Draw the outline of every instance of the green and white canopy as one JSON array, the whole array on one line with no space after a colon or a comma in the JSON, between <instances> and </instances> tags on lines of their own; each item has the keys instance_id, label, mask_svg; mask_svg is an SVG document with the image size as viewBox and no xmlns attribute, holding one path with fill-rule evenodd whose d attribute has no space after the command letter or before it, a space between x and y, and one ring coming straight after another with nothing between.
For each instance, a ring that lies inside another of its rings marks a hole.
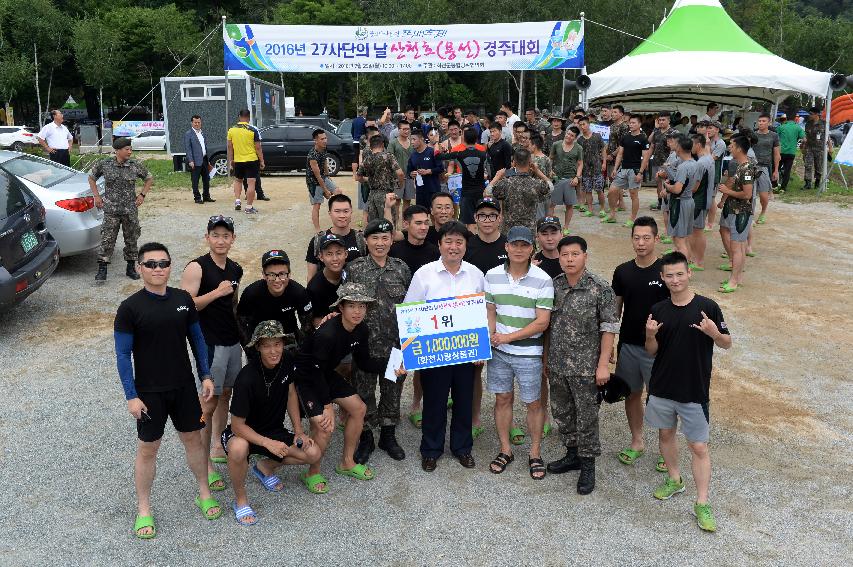
<instances>
[{"instance_id":1,"label":"green and white canopy","mask_svg":"<svg viewBox=\"0 0 853 567\"><path fill-rule=\"evenodd\" d=\"M751 100L775 103L792 94L803 93L817 97L827 97L831 74L812 70L776 56L748 36L729 16L717 0L677 0L668 16L656 31L628 55L610 66L590 76L591 84L586 96L592 104L622 103L634 110L664 107L702 107L712 101L724 106L744 108Z\"/></svg>"}]
</instances>

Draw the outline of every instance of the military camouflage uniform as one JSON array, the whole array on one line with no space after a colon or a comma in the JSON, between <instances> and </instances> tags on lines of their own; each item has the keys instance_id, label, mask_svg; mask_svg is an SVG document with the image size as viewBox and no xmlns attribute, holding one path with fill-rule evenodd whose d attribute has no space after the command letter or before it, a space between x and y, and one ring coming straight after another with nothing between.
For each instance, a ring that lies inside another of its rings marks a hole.
<instances>
[{"instance_id":1,"label":"military camouflage uniform","mask_svg":"<svg viewBox=\"0 0 853 567\"><path fill-rule=\"evenodd\" d=\"M599 438L597 391L595 375L600 353L601 332L619 333L619 323L614 292L608 282L586 270L574 287L569 284L564 273L554 278L554 306L551 316L546 364L548 368L552 414L557 424L566 447L577 447L579 457L595 457L601 454Z\"/></svg>"},{"instance_id":2,"label":"military camouflage uniform","mask_svg":"<svg viewBox=\"0 0 853 567\"><path fill-rule=\"evenodd\" d=\"M627 120L618 124L615 123L610 125L610 133L607 148L607 157L612 156L612 160L608 160L608 169L611 169L615 163L615 157L618 151L621 140L623 136L629 133L630 129ZM609 174L609 171L604 173Z\"/></svg>"},{"instance_id":3,"label":"military camouflage uniform","mask_svg":"<svg viewBox=\"0 0 853 567\"><path fill-rule=\"evenodd\" d=\"M376 153L370 152L365 155L357 173L367 178L367 183L369 187L369 193L366 201L368 214L368 222L384 217L385 200L387 193L394 193L399 185L399 181L396 172L401 169L395 157L386 151ZM399 205L395 204L393 214L397 219L397 209Z\"/></svg>"},{"instance_id":4,"label":"military camouflage uniform","mask_svg":"<svg viewBox=\"0 0 853 567\"><path fill-rule=\"evenodd\" d=\"M493 196L501 202L501 209L503 213L503 224L501 230L504 235L514 226L525 226L529 228L535 233L535 226L537 210L537 204L541 202L543 197L549 195L550 190L548 185L544 180L526 173L522 173L509 177L505 177L493 185Z\"/></svg>"},{"instance_id":5,"label":"military camouflage uniform","mask_svg":"<svg viewBox=\"0 0 853 567\"><path fill-rule=\"evenodd\" d=\"M823 170L823 162L826 158L826 151L825 130L826 126L824 121L818 119L816 120L807 122L805 128L805 138L801 146L804 165L804 181L810 184L815 178L819 183Z\"/></svg>"},{"instance_id":6,"label":"military camouflage uniform","mask_svg":"<svg viewBox=\"0 0 853 567\"><path fill-rule=\"evenodd\" d=\"M370 333L370 354L372 358L382 358L386 365L392 347L398 346L399 339L395 308L395 304L402 303L413 275L404 261L388 256L384 267L379 266L370 255L355 259L347 265L348 282L363 284L366 294L377 299L369 307L365 320ZM351 381L357 392L367 406L365 422L368 427L374 428L378 426L397 426L400 415L400 401L404 377L399 377L396 383L363 371L354 363ZM377 378L379 383L380 399L377 409L376 396Z\"/></svg>"},{"instance_id":7,"label":"military camouflage uniform","mask_svg":"<svg viewBox=\"0 0 853 567\"><path fill-rule=\"evenodd\" d=\"M89 175L95 180L104 176L105 182L102 192L104 218L101 230L102 241L98 257L99 262L110 263L120 226L122 228L125 245L123 251L125 262L137 261L137 242L141 232L136 204L135 179L146 181L152 177L143 163L133 159L121 163L114 157L96 162Z\"/></svg>"},{"instance_id":8,"label":"military camouflage uniform","mask_svg":"<svg viewBox=\"0 0 853 567\"><path fill-rule=\"evenodd\" d=\"M539 156L532 156L531 158L539 170L549 178L552 176L552 163L547 153ZM549 193L541 197L537 205L536 212L536 219L546 216L550 200L550 189Z\"/></svg>"}]
</instances>

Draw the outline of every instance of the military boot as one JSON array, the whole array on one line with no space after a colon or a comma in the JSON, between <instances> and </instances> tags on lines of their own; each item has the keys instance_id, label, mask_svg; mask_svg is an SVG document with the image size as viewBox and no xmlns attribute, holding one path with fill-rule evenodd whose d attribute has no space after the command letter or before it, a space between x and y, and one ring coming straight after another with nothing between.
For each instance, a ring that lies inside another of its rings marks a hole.
<instances>
[{"instance_id":1,"label":"military boot","mask_svg":"<svg viewBox=\"0 0 853 567\"><path fill-rule=\"evenodd\" d=\"M583 495L588 495L595 489L595 457L583 457L579 460L581 461L580 473L577 485L577 493Z\"/></svg>"},{"instance_id":2,"label":"military boot","mask_svg":"<svg viewBox=\"0 0 853 567\"><path fill-rule=\"evenodd\" d=\"M556 461L552 462L547 465L547 473L560 474L573 470L579 470L581 467L581 463L577 453L577 447L568 447L566 456Z\"/></svg>"},{"instance_id":3,"label":"military boot","mask_svg":"<svg viewBox=\"0 0 853 567\"><path fill-rule=\"evenodd\" d=\"M136 271L135 266L135 261L127 261L126 276L133 280L139 280L141 275Z\"/></svg>"},{"instance_id":4,"label":"military boot","mask_svg":"<svg viewBox=\"0 0 853 567\"><path fill-rule=\"evenodd\" d=\"M382 426L378 446L382 450L386 451L391 458L398 461L405 459L405 453L402 447L398 443L395 436L395 426Z\"/></svg>"},{"instance_id":5,"label":"military boot","mask_svg":"<svg viewBox=\"0 0 853 567\"><path fill-rule=\"evenodd\" d=\"M366 427L362 432L358 446L354 454L354 459L357 464L367 464L370 456L375 449L374 437L371 429Z\"/></svg>"},{"instance_id":6,"label":"military boot","mask_svg":"<svg viewBox=\"0 0 853 567\"><path fill-rule=\"evenodd\" d=\"M107 262L98 262L98 270L95 277L95 281L106 281L107 277Z\"/></svg>"}]
</instances>

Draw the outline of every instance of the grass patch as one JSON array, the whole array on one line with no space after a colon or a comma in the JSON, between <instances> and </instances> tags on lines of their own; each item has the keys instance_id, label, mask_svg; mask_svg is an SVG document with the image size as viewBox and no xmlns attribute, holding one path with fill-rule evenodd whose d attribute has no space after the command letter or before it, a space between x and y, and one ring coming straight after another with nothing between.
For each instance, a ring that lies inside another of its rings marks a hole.
<instances>
[{"instance_id":1,"label":"grass patch","mask_svg":"<svg viewBox=\"0 0 853 567\"><path fill-rule=\"evenodd\" d=\"M842 166L833 166L829 164L831 170L826 190L822 193L815 189L807 190L802 189L804 183L799 173L803 167L802 158L798 155L794 163L794 168L786 192L776 196L783 202L795 204L799 203L834 202L845 208L853 204L853 168ZM847 186L843 183L846 178Z\"/></svg>"}]
</instances>

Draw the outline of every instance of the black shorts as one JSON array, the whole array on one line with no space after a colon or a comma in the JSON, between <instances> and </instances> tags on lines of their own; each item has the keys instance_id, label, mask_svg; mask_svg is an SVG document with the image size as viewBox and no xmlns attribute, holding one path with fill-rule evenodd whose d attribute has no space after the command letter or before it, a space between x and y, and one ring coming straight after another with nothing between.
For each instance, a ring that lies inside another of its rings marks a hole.
<instances>
[{"instance_id":1,"label":"black shorts","mask_svg":"<svg viewBox=\"0 0 853 567\"><path fill-rule=\"evenodd\" d=\"M285 443L289 448L294 445L295 436L292 432L282 427L281 429L270 432L256 432L259 434L271 439ZM247 460L252 454L261 455L281 463L282 458L271 453L264 447L249 443L249 451L247 456ZM223 449L227 455L228 451L227 445L230 439L236 436L229 424L222 433L220 439Z\"/></svg>"},{"instance_id":2,"label":"black shorts","mask_svg":"<svg viewBox=\"0 0 853 567\"><path fill-rule=\"evenodd\" d=\"M460 201L460 214L459 221L467 225L475 224L475 207L477 202L482 199L482 195L472 194L462 194Z\"/></svg>"},{"instance_id":3,"label":"black shorts","mask_svg":"<svg viewBox=\"0 0 853 567\"><path fill-rule=\"evenodd\" d=\"M196 389L193 383L178 389L161 392L139 392L138 396L147 408L147 413L151 420L146 419L144 415L137 422L138 439L144 442L153 442L162 438L165 428L167 417L171 419L173 425L178 432L186 433L201 430L205 425L202 416L202 411Z\"/></svg>"},{"instance_id":4,"label":"black shorts","mask_svg":"<svg viewBox=\"0 0 853 567\"><path fill-rule=\"evenodd\" d=\"M259 163L258 159L253 161L245 162L234 162L234 177L239 180L248 179L253 179L257 177L259 172Z\"/></svg>"},{"instance_id":5,"label":"black shorts","mask_svg":"<svg viewBox=\"0 0 853 567\"><path fill-rule=\"evenodd\" d=\"M327 379L328 393L328 398L321 400L319 407L306 408L304 403L300 400L300 418L306 418L315 417L321 415L325 406L332 403L334 399L341 399L357 395L355 388L337 371L333 371L330 378ZM323 379L320 376L313 379Z\"/></svg>"}]
</instances>

